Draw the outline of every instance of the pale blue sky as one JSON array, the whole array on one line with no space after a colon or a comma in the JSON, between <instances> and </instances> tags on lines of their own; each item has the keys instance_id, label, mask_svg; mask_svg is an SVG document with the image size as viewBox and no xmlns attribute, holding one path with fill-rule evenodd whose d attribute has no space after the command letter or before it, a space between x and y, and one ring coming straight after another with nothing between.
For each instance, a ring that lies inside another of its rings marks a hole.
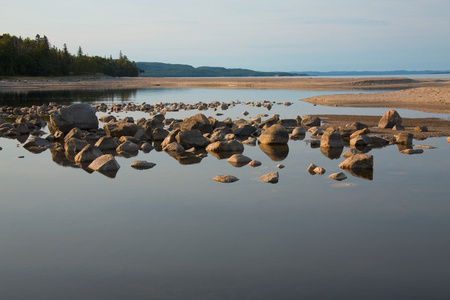
<instances>
[{"instance_id":1,"label":"pale blue sky","mask_svg":"<svg viewBox=\"0 0 450 300\"><path fill-rule=\"evenodd\" d=\"M314 1L298 0L188 0L146 0L108 1L16 0L12 1L0 0L1 14L0 23L1 33L34 38L36 34L46 35L52 44L61 49L65 42L73 55L80 45L86 54L118 57L120 49L130 60L189 64L195 66L209 66L240 67L263 71L302 71L313 70L322 71L345 70L426 70L450 70L450 1L446 0L318 0Z\"/></svg>"}]
</instances>

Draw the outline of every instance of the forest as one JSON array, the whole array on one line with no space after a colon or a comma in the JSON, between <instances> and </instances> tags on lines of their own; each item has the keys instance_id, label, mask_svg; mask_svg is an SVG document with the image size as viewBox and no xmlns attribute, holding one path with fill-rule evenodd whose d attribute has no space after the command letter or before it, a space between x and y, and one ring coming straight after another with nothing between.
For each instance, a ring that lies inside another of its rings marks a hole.
<instances>
[{"instance_id":1,"label":"forest","mask_svg":"<svg viewBox=\"0 0 450 300\"><path fill-rule=\"evenodd\" d=\"M64 76L87 75L96 75L100 74L117 77L135 77L139 75L139 70L134 61L130 61L121 51L118 59L95 56L89 56L84 54L80 45L76 55L72 55L67 49L66 43L61 50L51 45L47 37L38 35L34 39L12 36L9 34L4 34L0 36L0 76Z\"/></svg>"}]
</instances>

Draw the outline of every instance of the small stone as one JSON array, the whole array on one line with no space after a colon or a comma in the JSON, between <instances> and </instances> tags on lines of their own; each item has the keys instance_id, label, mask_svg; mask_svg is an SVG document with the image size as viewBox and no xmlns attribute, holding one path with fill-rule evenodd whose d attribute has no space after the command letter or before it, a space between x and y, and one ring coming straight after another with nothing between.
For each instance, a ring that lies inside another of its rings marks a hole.
<instances>
[{"instance_id":1,"label":"small stone","mask_svg":"<svg viewBox=\"0 0 450 300\"><path fill-rule=\"evenodd\" d=\"M315 168L314 168L313 172L319 175L323 175L326 171L323 167L317 167Z\"/></svg>"},{"instance_id":2,"label":"small stone","mask_svg":"<svg viewBox=\"0 0 450 300\"><path fill-rule=\"evenodd\" d=\"M316 169L317 167L315 164L311 163L307 169L307 170L311 175L315 175L316 173L314 171L315 167Z\"/></svg>"},{"instance_id":3,"label":"small stone","mask_svg":"<svg viewBox=\"0 0 450 300\"><path fill-rule=\"evenodd\" d=\"M261 180L268 183L277 183L279 180L279 173L277 172L272 172L261 176L260 178L259 176L259 180Z\"/></svg>"},{"instance_id":4,"label":"small stone","mask_svg":"<svg viewBox=\"0 0 450 300\"><path fill-rule=\"evenodd\" d=\"M249 165L253 167L257 167L262 165L262 163L260 161L256 160L251 160L253 161L249 162Z\"/></svg>"},{"instance_id":5,"label":"small stone","mask_svg":"<svg viewBox=\"0 0 450 300\"><path fill-rule=\"evenodd\" d=\"M401 153L410 155L413 154L421 154L425 151L422 149L405 149L399 152L401 152Z\"/></svg>"},{"instance_id":6,"label":"small stone","mask_svg":"<svg viewBox=\"0 0 450 300\"><path fill-rule=\"evenodd\" d=\"M277 168L282 169L286 167L282 164L278 164L277 167Z\"/></svg>"},{"instance_id":7,"label":"small stone","mask_svg":"<svg viewBox=\"0 0 450 300\"><path fill-rule=\"evenodd\" d=\"M235 182L239 180L237 177L230 175L218 175L213 178L214 180L223 183L230 183Z\"/></svg>"},{"instance_id":8,"label":"small stone","mask_svg":"<svg viewBox=\"0 0 450 300\"><path fill-rule=\"evenodd\" d=\"M250 158L241 154L235 154L231 156L227 161L234 166L239 167L246 165L252 161Z\"/></svg>"},{"instance_id":9,"label":"small stone","mask_svg":"<svg viewBox=\"0 0 450 300\"><path fill-rule=\"evenodd\" d=\"M347 176L342 172L338 172L336 173L330 174L328 177L334 180L341 181L347 179Z\"/></svg>"},{"instance_id":10,"label":"small stone","mask_svg":"<svg viewBox=\"0 0 450 300\"><path fill-rule=\"evenodd\" d=\"M436 147L429 145L416 145L416 147L426 149L435 149Z\"/></svg>"}]
</instances>

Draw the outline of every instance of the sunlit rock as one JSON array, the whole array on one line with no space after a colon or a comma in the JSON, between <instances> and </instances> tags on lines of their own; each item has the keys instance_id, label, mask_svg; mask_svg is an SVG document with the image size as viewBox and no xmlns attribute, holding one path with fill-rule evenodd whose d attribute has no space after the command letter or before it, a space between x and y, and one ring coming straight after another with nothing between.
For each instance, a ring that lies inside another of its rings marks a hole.
<instances>
[{"instance_id":1,"label":"sunlit rock","mask_svg":"<svg viewBox=\"0 0 450 300\"><path fill-rule=\"evenodd\" d=\"M230 164L236 167L241 167L248 164L248 163L252 161L253 160L244 155L240 154L234 154L227 160Z\"/></svg>"},{"instance_id":2,"label":"sunlit rock","mask_svg":"<svg viewBox=\"0 0 450 300\"><path fill-rule=\"evenodd\" d=\"M73 160L77 163L82 163L91 162L103 154L98 148L89 144L83 148L79 153L78 152Z\"/></svg>"},{"instance_id":3,"label":"sunlit rock","mask_svg":"<svg viewBox=\"0 0 450 300\"><path fill-rule=\"evenodd\" d=\"M116 160L115 159L113 155L109 154L106 154L101 156L96 159L90 164L89 164L88 168L92 170L97 171L108 177L112 178L116 178L115 177L117 173L120 168L120 166Z\"/></svg>"},{"instance_id":4,"label":"sunlit rock","mask_svg":"<svg viewBox=\"0 0 450 300\"><path fill-rule=\"evenodd\" d=\"M279 173L277 172L270 172L272 173L268 173L263 175L258 179L260 180L267 183L273 183L273 184L278 182L279 180Z\"/></svg>"},{"instance_id":5,"label":"sunlit rock","mask_svg":"<svg viewBox=\"0 0 450 300\"><path fill-rule=\"evenodd\" d=\"M239 180L237 177L230 175L218 175L213 178L214 180L223 183L230 183L235 182Z\"/></svg>"},{"instance_id":6,"label":"sunlit rock","mask_svg":"<svg viewBox=\"0 0 450 300\"><path fill-rule=\"evenodd\" d=\"M286 129L286 128L281 125L277 124L275 124L267 128L262 131L262 132L258 139L261 144L287 144L289 139L289 135Z\"/></svg>"},{"instance_id":7,"label":"sunlit rock","mask_svg":"<svg viewBox=\"0 0 450 300\"><path fill-rule=\"evenodd\" d=\"M396 125L401 125L402 123L402 119L396 110L389 110L383 115L378 124L378 127L383 129L386 128L392 128Z\"/></svg>"},{"instance_id":8,"label":"sunlit rock","mask_svg":"<svg viewBox=\"0 0 450 300\"><path fill-rule=\"evenodd\" d=\"M328 177L334 180L341 181L347 179L347 176L342 172L338 172L336 173L330 174Z\"/></svg>"}]
</instances>

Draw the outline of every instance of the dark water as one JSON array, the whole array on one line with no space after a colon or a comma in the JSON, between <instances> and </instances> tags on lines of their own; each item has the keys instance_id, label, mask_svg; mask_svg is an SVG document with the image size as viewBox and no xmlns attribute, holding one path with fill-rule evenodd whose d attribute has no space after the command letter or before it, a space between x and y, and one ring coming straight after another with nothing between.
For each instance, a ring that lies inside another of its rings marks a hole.
<instances>
[{"instance_id":1,"label":"dark water","mask_svg":"<svg viewBox=\"0 0 450 300\"><path fill-rule=\"evenodd\" d=\"M2 299L447 299L449 294L450 264L447 257L450 252L450 203L448 196L450 144L443 138L433 138L413 143L436 146L419 155L402 155L396 146L370 150L375 163L372 181L347 174L348 179L341 182L330 180L327 175L340 171L338 164L345 159L330 159L319 149L311 147L309 133L303 141L289 141L288 148L278 152L256 146L245 146L244 154L263 163L260 167L234 167L225 160L209 155L198 163L185 165L163 152L153 151L130 158L116 157L121 167L115 179L55 163L49 150L39 154L30 153L16 140L0 138L0 188L0 293ZM238 115L245 109L253 116L264 111L242 105L224 112L224 117ZM134 170L130 165L135 160L147 160L157 164L153 169L142 171ZM272 171L280 172L280 181L276 184L262 183L257 177ZM216 183L212 178L221 174L231 174L241 179L233 184ZM304 115L294 106L276 105L271 112ZM306 170L310 162L326 168L326 175L310 175ZM290 101L287 95L273 101ZM286 166L283 170L275 167L281 163ZM138 112L121 115L139 116Z\"/></svg>"}]
</instances>

